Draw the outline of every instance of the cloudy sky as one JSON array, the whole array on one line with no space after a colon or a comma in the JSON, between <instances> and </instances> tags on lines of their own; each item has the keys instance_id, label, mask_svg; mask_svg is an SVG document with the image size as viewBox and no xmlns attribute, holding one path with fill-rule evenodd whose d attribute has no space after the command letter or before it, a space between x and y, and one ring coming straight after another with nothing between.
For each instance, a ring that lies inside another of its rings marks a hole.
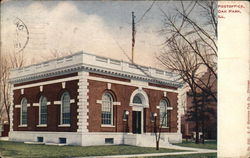
<instances>
[{"instance_id":1,"label":"cloudy sky","mask_svg":"<svg viewBox=\"0 0 250 158\"><path fill-rule=\"evenodd\" d=\"M55 51L64 53L82 51L102 56L110 57L121 60L128 60L124 52L131 57L131 12L134 11L136 16L135 21L137 22L152 4L152 1L100 1L39 1L6 1L1 3L1 44L3 53L14 52L18 52L18 48L15 47L16 41L21 41L22 48L28 36L29 40L25 48L21 51L27 58L32 59L32 63L44 60L44 57ZM159 6L168 12L177 4L173 2L162 1L160 2L155 2L152 8L136 26L135 61L135 63L157 67L157 62L155 58L155 54L159 53L162 46L163 37L159 32L162 26L163 16L158 7ZM21 32L16 29L16 21L21 20L26 26L28 31L28 35L25 31Z\"/></svg>"}]
</instances>

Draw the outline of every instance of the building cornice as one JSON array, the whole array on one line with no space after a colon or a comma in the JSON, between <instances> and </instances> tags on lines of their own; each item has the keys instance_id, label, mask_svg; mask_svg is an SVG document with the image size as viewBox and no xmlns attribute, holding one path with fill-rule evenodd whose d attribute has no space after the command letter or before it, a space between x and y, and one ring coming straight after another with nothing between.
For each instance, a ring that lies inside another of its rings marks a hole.
<instances>
[{"instance_id":1,"label":"building cornice","mask_svg":"<svg viewBox=\"0 0 250 158\"><path fill-rule=\"evenodd\" d=\"M63 75L71 73L84 71L96 73L104 75L110 75L108 76L118 77L137 80L166 85L174 87L180 87L183 85L179 82L175 81L178 77L172 75L169 72L165 72L161 70L156 69L133 64L126 62L111 59L102 57L100 57L80 52L82 53L77 53L66 57L48 61L19 69L12 70L11 73L10 83L15 84L20 83L52 77L57 76ZM165 75L166 73L170 74L170 76ZM157 71L161 72L162 74L157 73Z\"/></svg>"}]
</instances>

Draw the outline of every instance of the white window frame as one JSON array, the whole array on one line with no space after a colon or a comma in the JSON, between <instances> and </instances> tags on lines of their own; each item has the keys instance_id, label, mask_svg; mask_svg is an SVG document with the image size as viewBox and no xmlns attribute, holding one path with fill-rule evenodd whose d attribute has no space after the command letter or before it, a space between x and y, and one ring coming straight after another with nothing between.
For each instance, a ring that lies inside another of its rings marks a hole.
<instances>
[{"instance_id":1,"label":"white window frame","mask_svg":"<svg viewBox=\"0 0 250 158\"><path fill-rule=\"evenodd\" d=\"M65 91L61 96L61 100L60 113L60 125L58 126L63 127L69 127L70 125L70 123L66 124L63 123L63 98L64 94L68 94L69 98L69 113L71 116L70 109L71 109L70 106L71 105L70 100L70 96L69 92ZM69 118L70 120L71 123L71 117Z\"/></svg>"},{"instance_id":2,"label":"white window frame","mask_svg":"<svg viewBox=\"0 0 250 158\"><path fill-rule=\"evenodd\" d=\"M20 126L27 126L28 122L28 108L27 110L28 106L27 100L24 96L21 101L20 115ZM25 98L26 102L26 124L23 124L22 118L23 120L22 114L23 116L23 110L22 112L23 108L23 104Z\"/></svg>"},{"instance_id":3,"label":"white window frame","mask_svg":"<svg viewBox=\"0 0 250 158\"><path fill-rule=\"evenodd\" d=\"M161 99L159 106L159 114L160 120L159 118L160 122L160 126L163 127L168 127L168 116L167 112L168 112L167 108L169 105L169 104L168 100L164 99ZM162 118L161 105L162 105L161 102L165 102L167 104L162 104L165 105L165 114L166 112L165 120L165 124L162 125Z\"/></svg>"},{"instance_id":4,"label":"white window frame","mask_svg":"<svg viewBox=\"0 0 250 158\"><path fill-rule=\"evenodd\" d=\"M103 127L108 126L112 126L112 128L114 124L113 121L113 116L114 118L113 113L114 99L112 95L113 94L108 93L110 92L105 92L102 96L101 112L101 126ZM103 100L104 102L103 98L106 94L107 95L111 98L111 106L110 104L111 108L110 106L111 114L111 120L110 124L103 124L102 121L103 117L102 119L102 114L103 110L102 112L103 106Z\"/></svg>"},{"instance_id":5,"label":"white window frame","mask_svg":"<svg viewBox=\"0 0 250 158\"><path fill-rule=\"evenodd\" d=\"M47 104L48 102L46 97L42 96L41 96L39 100L39 125L47 125L48 117L48 112L47 111L48 111L47 107L48 109ZM46 124L42 124L41 121L41 109L42 103L42 99L46 99L46 105L45 103L46 108Z\"/></svg>"}]
</instances>

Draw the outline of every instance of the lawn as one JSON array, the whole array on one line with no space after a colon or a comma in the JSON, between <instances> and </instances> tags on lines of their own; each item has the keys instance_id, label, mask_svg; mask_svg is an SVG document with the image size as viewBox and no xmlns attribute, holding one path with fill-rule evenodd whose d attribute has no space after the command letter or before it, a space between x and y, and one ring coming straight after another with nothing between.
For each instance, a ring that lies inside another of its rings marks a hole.
<instances>
[{"instance_id":1,"label":"lawn","mask_svg":"<svg viewBox=\"0 0 250 158\"><path fill-rule=\"evenodd\" d=\"M191 141L186 142L184 139L182 143L174 144L177 145L187 147L199 148L206 149L212 149L216 150L217 148L217 141L206 141L205 144L196 144L193 142L189 142Z\"/></svg>"},{"instance_id":2,"label":"lawn","mask_svg":"<svg viewBox=\"0 0 250 158\"><path fill-rule=\"evenodd\" d=\"M133 154L152 153L160 153L177 152L181 150L163 149L163 148L157 151L155 148L140 147L125 145L117 145L95 146L90 146L86 147L76 146L58 146L38 145L34 145L15 142L4 141L0 141L0 152L2 156L20 157L24 157L26 158L30 157L35 158L41 157L43 158L47 157L54 158L58 157L62 158L67 157L91 156L117 155Z\"/></svg>"},{"instance_id":3,"label":"lawn","mask_svg":"<svg viewBox=\"0 0 250 158\"><path fill-rule=\"evenodd\" d=\"M146 157L149 158L217 158L217 154L215 153L207 153L205 154L192 154L178 155L169 155L165 156L153 157Z\"/></svg>"}]
</instances>

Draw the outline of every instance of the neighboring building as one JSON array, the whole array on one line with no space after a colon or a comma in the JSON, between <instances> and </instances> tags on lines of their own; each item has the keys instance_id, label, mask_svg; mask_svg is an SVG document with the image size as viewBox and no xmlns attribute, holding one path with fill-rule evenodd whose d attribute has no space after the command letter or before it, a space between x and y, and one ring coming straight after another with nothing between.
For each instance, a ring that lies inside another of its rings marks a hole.
<instances>
[{"instance_id":1,"label":"neighboring building","mask_svg":"<svg viewBox=\"0 0 250 158\"><path fill-rule=\"evenodd\" d=\"M154 119L153 114L157 113L157 124L158 126L163 112L167 113L166 121L163 121L161 145L168 145L169 142L174 143L181 142L182 138L180 126L180 101L178 98L180 83L176 82L179 77L171 73L160 70L102 57L97 56L81 52L69 56L48 61L38 64L16 69L11 72L11 77L10 81L13 85L13 105L11 108L10 140L15 141L26 141L50 143L64 143L72 145L80 145L125 144L144 146L155 146L154 125Z\"/></svg>"},{"instance_id":2,"label":"neighboring building","mask_svg":"<svg viewBox=\"0 0 250 158\"><path fill-rule=\"evenodd\" d=\"M9 131L10 126L9 125L7 121L4 121L4 123L0 123L0 137L8 137Z\"/></svg>"},{"instance_id":3,"label":"neighboring building","mask_svg":"<svg viewBox=\"0 0 250 158\"><path fill-rule=\"evenodd\" d=\"M182 105L184 105L182 114L181 119L181 128L182 134L184 138L194 138L195 136L195 122L193 121L188 121L187 119L187 115L188 111L193 105L193 98L189 95L188 94L190 91L188 86L183 86L181 100L185 102L182 103ZM205 126L204 124L205 130L204 129L205 133L204 132L205 139L217 139L217 102L209 102L211 103L206 103L210 109L210 111L213 111L214 113L215 114L207 113L206 114L208 120L205 121ZM211 84L210 85L213 92L216 93L217 91L217 81L216 79L212 74L209 78ZM209 73L207 72L202 75L202 79L205 83L208 81L208 77ZM203 129L199 128L200 135L202 135L202 130ZM210 96L209 98L212 100Z\"/></svg>"}]
</instances>

